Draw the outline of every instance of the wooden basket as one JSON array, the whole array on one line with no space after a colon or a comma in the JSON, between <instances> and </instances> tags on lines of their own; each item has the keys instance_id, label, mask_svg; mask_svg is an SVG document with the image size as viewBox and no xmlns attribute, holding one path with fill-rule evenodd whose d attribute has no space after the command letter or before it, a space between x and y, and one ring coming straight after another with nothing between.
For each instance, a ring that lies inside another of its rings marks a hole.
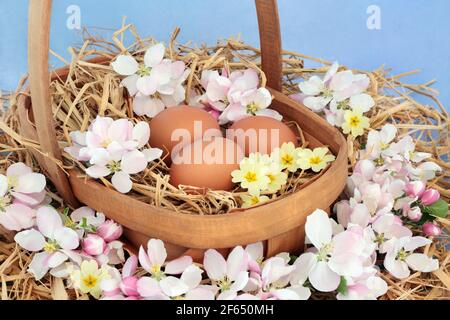
<instances>
[{"instance_id":1,"label":"wooden basket","mask_svg":"<svg viewBox=\"0 0 450 320\"><path fill-rule=\"evenodd\" d=\"M307 140L313 147L327 145L337 157L336 161L326 170L305 185L296 193L264 205L223 215L211 216L191 215L176 213L167 209L158 208L137 200L108 188L93 180L88 180L77 170L70 171L68 177L53 160L62 160L61 151L57 143L55 126L51 108L50 81L57 78L66 79L68 72L68 67L56 71L50 74L48 64L51 0L34 0L30 2L29 25L29 70L31 99L25 95L20 96L19 105L21 132L25 137L39 141L43 153L33 152L47 177L53 182L59 193L70 205L77 207L82 203L106 215L126 228L125 236L134 246L145 245L148 238L159 238L167 244L170 259L185 254L191 255L197 260L201 259L205 249L213 248L218 249L226 255L229 248L264 241L267 256L272 256L281 252L300 253L304 247L304 226L307 216L319 208L327 211L343 190L347 177L347 143L338 130L332 127L316 114L282 94L282 68L280 26L276 0L256 0L260 32L263 70L268 78L268 86L274 97L273 108L281 113L287 119L296 121L301 127Z\"/></svg>"}]
</instances>

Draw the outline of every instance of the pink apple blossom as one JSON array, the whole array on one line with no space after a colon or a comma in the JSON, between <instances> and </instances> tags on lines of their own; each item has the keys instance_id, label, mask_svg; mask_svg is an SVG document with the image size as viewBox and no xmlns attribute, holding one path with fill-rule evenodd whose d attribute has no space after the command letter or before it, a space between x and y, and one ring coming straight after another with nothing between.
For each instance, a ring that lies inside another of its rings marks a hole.
<instances>
[{"instance_id":1,"label":"pink apple blossom","mask_svg":"<svg viewBox=\"0 0 450 320\"><path fill-rule=\"evenodd\" d=\"M93 234L89 234L83 239L82 244L82 248L85 254L92 256L98 256L104 253L106 249L106 244L105 240L101 237L97 235Z\"/></svg>"},{"instance_id":2,"label":"pink apple blossom","mask_svg":"<svg viewBox=\"0 0 450 320\"><path fill-rule=\"evenodd\" d=\"M31 168L22 163L17 163L8 167L6 175L0 175L0 224L7 229L13 231L19 231L30 228L34 226L36 213L35 209L42 205L46 196L45 186L46 188L46 180L44 175L38 173L34 173Z\"/></svg>"},{"instance_id":3,"label":"pink apple blossom","mask_svg":"<svg viewBox=\"0 0 450 320\"><path fill-rule=\"evenodd\" d=\"M437 226L436 224L429 222L428 222L423 225L423 231L426 236L434 237L439 236L442 234L442 229Z\"/></svg>"},{"instance_id":4,"label":"pink apple blossom","mask_svg":"<svg viewBox=\"0 0 450 320\"><path fill-rule=\"evenodd\" d=\"M151 239L147 245L147 251L142 247L140 248L139 253L139 261L143 269L150 273L154 278L159 280L165 277L165 275L177 275L182 273L188 266L192 264L192 258L188 256L184 256L172 261L166 263L167 256L167 252L165 248L164 244L161 240Z\"/></svg>"},{"instance_id":5,"label":"pink apple blossom","mask_svg":"<svg viewBox=\"0 0 450 320\"><path fill-rule=\"evenodd\" d=\"M79 247L79 238L77 233L73 230L64 226L61 217L57 211L51 207L48 206L38 209L36 219L37 229L32 229L20 232L15 237L15 241L23 248L31 252L36 252L36 253L30 265L29 270L35 277L38 281L46 275L49 270L57 270L69 259L77 263L81 263L81 258L73 251Z\"/></svg>"},{"instance_id":6,"label":"pink apple blossom","mask_svg":"<svg viewBox=\"0 0 450 320\"><path fill-rule=\"evenodd\" d=\"M208 276L213 282L213 283L221 292L217 299L220 300L232 300L236 298L239 292L245 288L249 280L248 267L248 259L247 254L242 247L235 247L229 255L227 261L218 251L209 249L211 250L206 251L204 259L204 267Z\"/></svg>"},{"instance_id":7,"label":"pink apple blossom","mask_svg":"<svg viewBox=\"0 0 450 320\"><path fill-rule=\"evenodd\" d=\"M97 230L97 235L98 235L104 239L107 243L117 240L122 236L123 230L122 226L118 225L118 224L111 220L108 220L101 225L100 225L98 229Z\"/></svg>"},{"instance_id":8,"label":"pink apple blossom","mask_svg":"<svg viewBox=\"0 0 450 320\"><path fill-rule=\"evenodd\" d=\"M425 272L431 272L436 270L439 268L438 264L438 260L431 258L424 254L420 253L415 253L415 250L431 243L431 240L421 237L404 237L399 239L395 238L388 241L385 245L387 253L384 262L385 267L395 278L404 279L410 276L410 268L416 271Z\"/></svg>"},{"instance_id":9,"label":"pink apple blossom","mask_svg":"<svg viewBox=\"0 0 450 320\"><path fill-rule=\"evenodd\" d=\"M183 84L187 78L190 72L186 67L183 61L172 61L168 59L164 59L165 53L165 46L160 43L149 48L146 52L144 58L144 64L140 65L135 58L127 55L119 55L112 64L114 71L119 74L127 77L122 81L122 85L127 88L130 95L134 97L133 106L134 112L138 115L145 115L149 117L154 117L167 107L175 106L184 101L185 91Z\"/></svg>"},{"instance_id":10,"label":"pink apple blossom","mask_svg":"<svg viewBox=\"0 0 450 320\"><path fill-rule=\"evenodd\" d=\"M432 205L440 199L440 194L437 190L433 189L428 189L421 195L420 199L423 205L428 206Z\"/></svg>"},{"instance_id":11,"label":"pink apple blossom","mask_svg":"<svg viewBox=\"0 0 450 320\"><path fill-rule=\"evenodd\" d=\"M407 183L405 187L406 194L410 197L413 198L418 198L422 196L426 189L426 185L424 182L420 181L412 181L408 183Z\"/></svg>"}]
</instances>

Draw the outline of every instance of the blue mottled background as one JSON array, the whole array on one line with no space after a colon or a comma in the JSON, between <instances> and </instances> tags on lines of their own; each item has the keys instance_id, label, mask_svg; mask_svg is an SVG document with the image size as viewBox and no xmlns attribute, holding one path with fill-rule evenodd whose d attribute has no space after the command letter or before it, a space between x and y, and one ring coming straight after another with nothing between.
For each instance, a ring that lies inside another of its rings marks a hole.
<instances>
[{"instance_id":1,"label":"blue mottled background","mask_svg":"<svg viewBox=\"0 0 450 320\"><path fill-rule=\"evenodd\" d=\"M448 111L450 104L450 21L449 17L450 0L279 0L282 25L284 48L330 60L335 60L355 68L373 69L382 65L393 68L397 74L415 69L421 69L421 74L407 79L409 83L421 83L434 79L439 80L434 87L441 92L441 98ZM127 16L129 22L135 23L140 33L153 36L162 41L167 41L174 28L179 25L182 29L180 41L192 40L198 43L214 43L217 39L240 34L242 39L254 45L258 45L258 31L253 0L125 0L55 0L52 30L52 49L67 57L67 47L80 42L80 33L76 30L70 30L65 26L69 15L65 12L70 5L78 5L81 10L81 21L83 26L100 28L95 31L108 37L119 27L123 16ZM0 0L0 88L8 90L15 88L18 78L27 71L27 0ZM381 11L381 30L369 30L366 23L369 16L367 10L370 5L377 5Z\"/></svg>"}]
</instances>

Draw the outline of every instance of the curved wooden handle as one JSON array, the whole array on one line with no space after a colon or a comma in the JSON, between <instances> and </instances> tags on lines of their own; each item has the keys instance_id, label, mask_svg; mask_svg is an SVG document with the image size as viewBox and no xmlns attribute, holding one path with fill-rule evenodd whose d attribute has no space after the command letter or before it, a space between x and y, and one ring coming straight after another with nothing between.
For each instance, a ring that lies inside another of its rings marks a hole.
<instances>
[{"instance_id":1,"label":"curved wooden handle","mask_svg":"<svg viewBox=\"0 0 450 320\"><path fill-rule=\"evenodd\" d=\"M72 191L66 173L54 162L62 159L61 152L56 139L56 133L51 104L50 85L50 76L48 60L49 50L50 26L52 0L29 0L29 7L29 74L30 88L32 99L34 119L38 135L38 139L44 154L42 168L53 182L59 193L68 204L76 207L78 203Z\"/></svg>"},{"instance_id":2,"label":"curved wooden handle","mask_svg":"<svg viewBox=\"0 0 450 320\"><path fill-rule=\"evenodd\" d=\"M44 155L44 164L47 175L53 182L61 196L72 206L76 206L77 202L72 191L66 173L53 161L62 159L61 152L57 142L55 126L51 107L49 59L49 52L50 30L52 0L29 0L29 77L34 117L39 141ZM268 86L281 92L282 81L281 34L277 4L277 0L255 0L257 10L260 33L262 64L262 68L268 80Z\"/></svg>"}]
</instances>

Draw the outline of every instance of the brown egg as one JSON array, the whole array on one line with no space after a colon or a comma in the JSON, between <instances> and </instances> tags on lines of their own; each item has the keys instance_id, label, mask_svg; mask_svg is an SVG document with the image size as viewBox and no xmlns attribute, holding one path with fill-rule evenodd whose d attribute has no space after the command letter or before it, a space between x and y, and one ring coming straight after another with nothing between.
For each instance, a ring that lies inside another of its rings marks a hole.
<instances>
[{"instance_id":1,"label":"brown egg","mask_svg":"<svg viewBox=\"0 0 450 320\"><path fill-rule=\"evenodd\" d=\"M227 130L227 138L231 139L241 146L247 156L252 153L270 154L275 149L280 147L285 143L291 142L298 146L297 138L292 129L282 122L268 117L256 116L252 117L246 118L235 123Z\"/></svg>"},{"instance_id":2,"label":"brown egg","mask_svg":"<svg viewBox=\"0 0 450 320\"><path fill-rule=\"evenodd\" d=\"M235 170L239 168L239 164L244 156L243 152L239 146L231 140L220 137L214 137L208 141L202 140L198 140L191 144L183 147L174 159L170 170L171 184L177 187L180 185L206 189L229 191L233 189L233 185L231 173Z\"/></svg>"},{"instance_id":3,"label":"brown egg","mask_svg":"<svg viewBox=\"0 0 450 320\"><path fill-rule=\"evenodd\" d=\"M206 133L207 136L222 136L218 122L207 112L201 109L188 106L178 106L169 108L158 114L155 118L151 120L150 125L151 132L150 145L155 148L159 148L164 151L165 162L169 165L172 161L172 152L175 148L179 150L184 146L204 137Z\"/></svg>"}]
</instances>

